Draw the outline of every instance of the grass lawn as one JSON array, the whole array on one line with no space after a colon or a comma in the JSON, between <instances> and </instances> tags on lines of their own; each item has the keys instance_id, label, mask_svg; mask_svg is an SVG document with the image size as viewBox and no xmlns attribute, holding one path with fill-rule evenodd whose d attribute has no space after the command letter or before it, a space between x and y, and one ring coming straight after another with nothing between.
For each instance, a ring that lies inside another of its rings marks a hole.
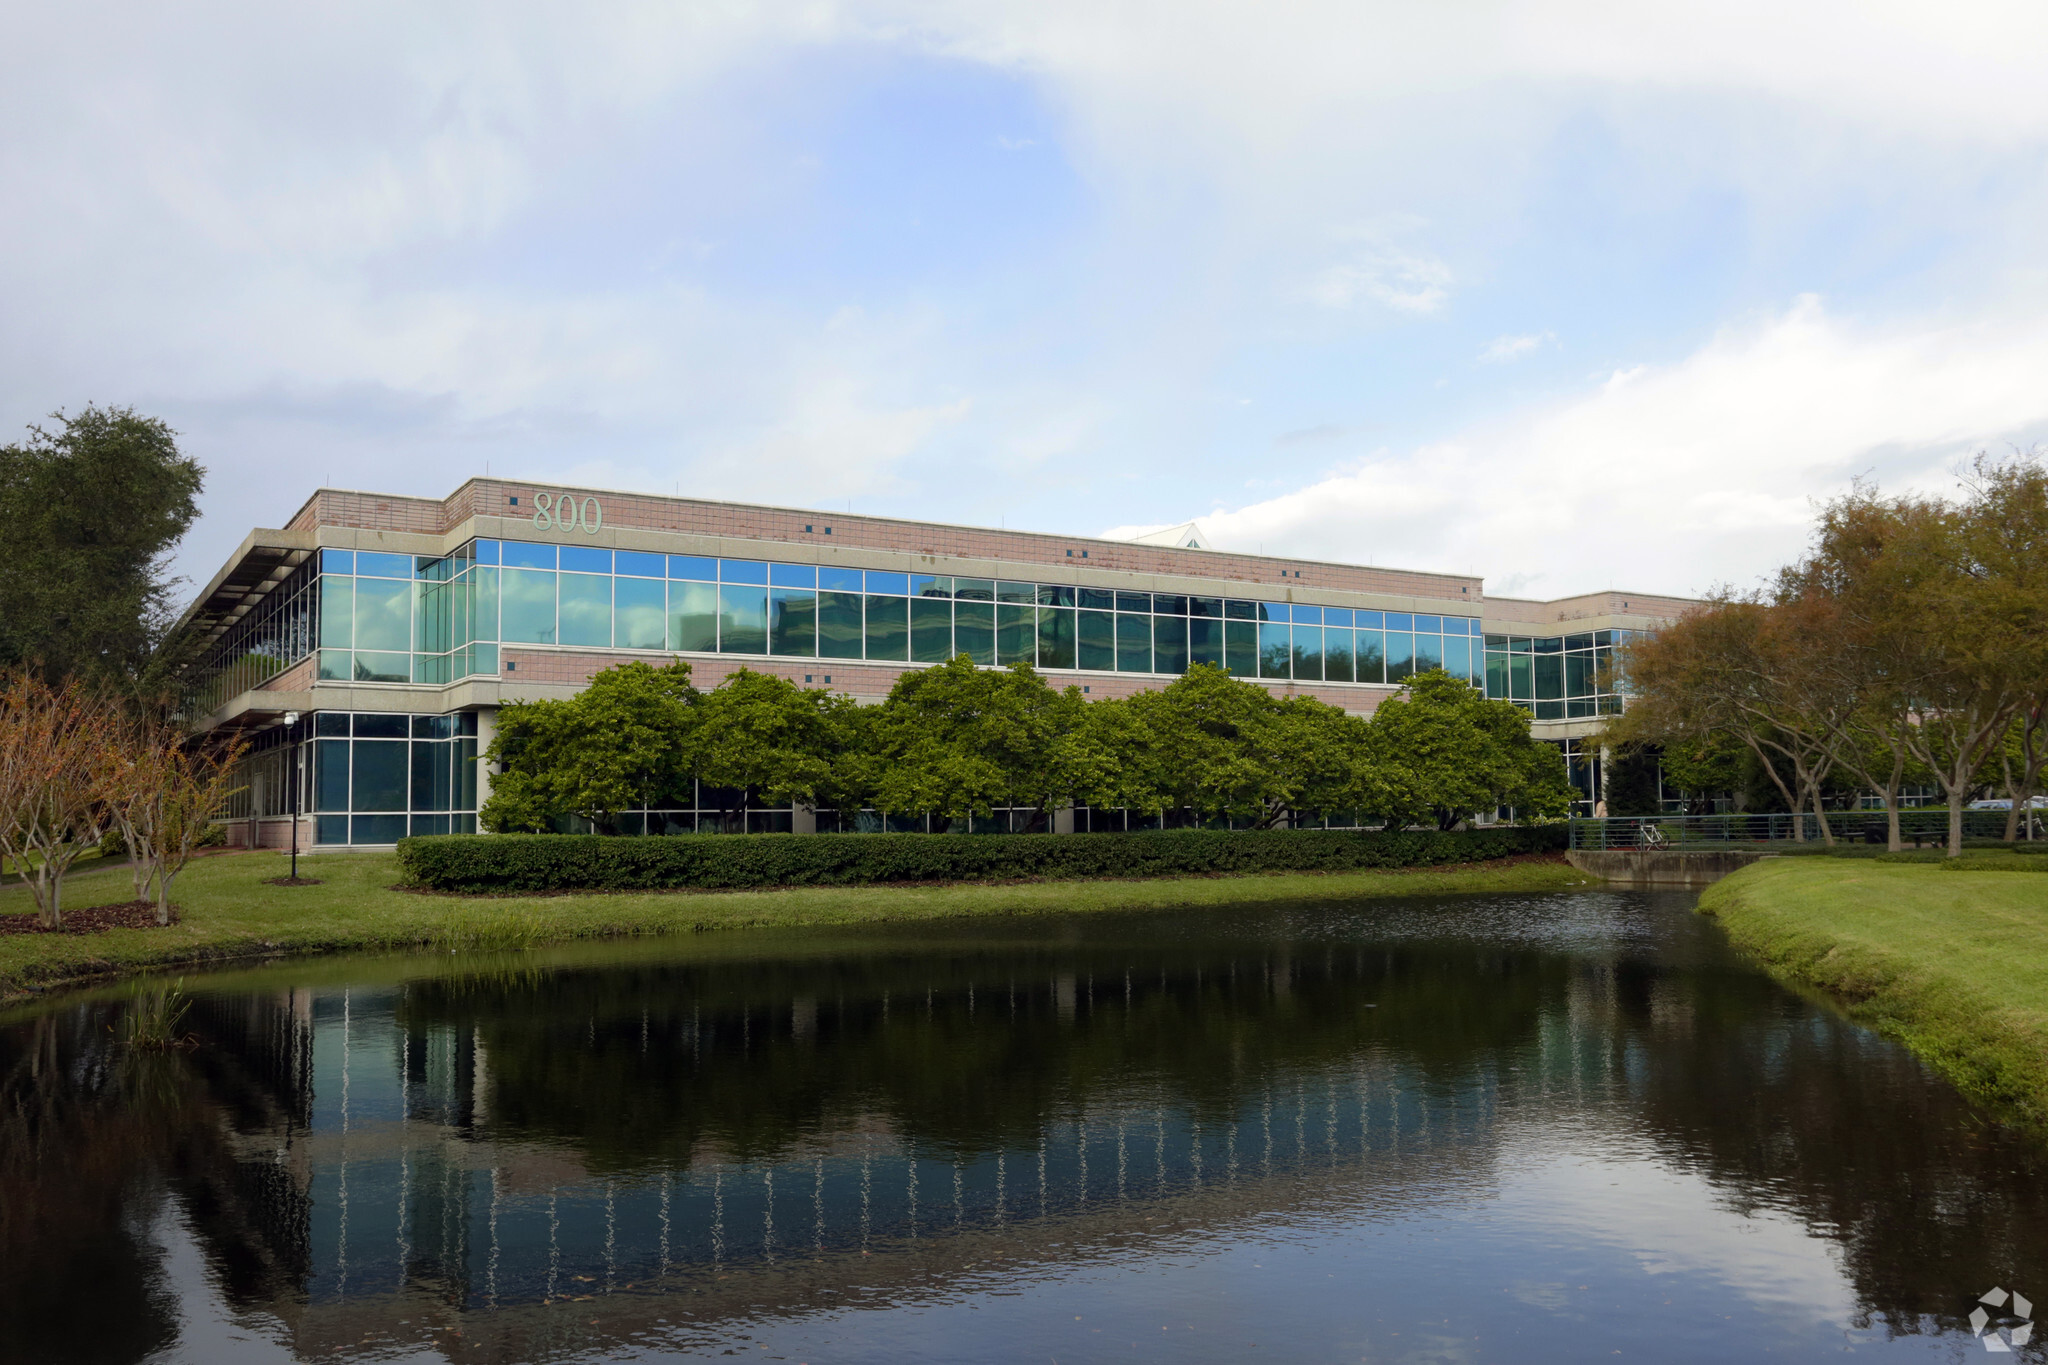
<instances>
[{"instance_id":1,"label":"grass lawn","mask_svg":"<svg viewBox=\"0 0 2048 1365\"><path fill-rule=\"evenodd\" d=\"M1545 891L1588 885L1588 879L1557 856L1464 868L1208 878L926 886L804 887L728 892L657 892L463 898L415 894L393 889L400 876L391 853L325 853L300 860L301 875L323 879L318 887L279 887L264 883L289 871L283 853L209 855L195 861L173 886L182 921L166 929L117 929L88 935L0 934L0 998L107 974L270 954L423 947L526 947L578 938L686 933L723 928L830 926L968 916L1139 910L1238 903L1273 903L1470 892ZM66 878L66 910L127 900L133 892L126 868L110 867ZM0 891L0 915L34 912L26 889L15 883Z\"/></svg>"},{"instance_id":2,"label":"grass lawn","mask_svg":"<svg viewBox=\"0 0 2048 1365\"><path fill-rule=\"evenodd\" d=\"M1734 941L1789 983L1819 988L1842 1002L1854 1017L1903 1042L1971 1095L2038 1127L2048 1128L2048 876L2011 870L1953 871L1936 866L1818 858L1761 861L1706 889L1698 908L1720 919Z\"/></svg>"}]
</instances>

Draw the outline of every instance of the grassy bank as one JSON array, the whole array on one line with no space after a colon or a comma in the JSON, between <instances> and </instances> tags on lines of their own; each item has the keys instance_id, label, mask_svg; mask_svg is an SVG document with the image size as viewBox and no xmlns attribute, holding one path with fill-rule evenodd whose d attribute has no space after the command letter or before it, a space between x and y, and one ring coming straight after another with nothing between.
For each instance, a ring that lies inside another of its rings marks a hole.
<instances>
[{"instance_id":1,"label":"grassy bank","mask_svg":"<svg viewBox=\"0 0 2048 1365\"><path fill-rule=\"evenodd\" d=\"M970 916L1141 910L1228 904L1347 900L1370 896L1552 890L1587 884L1560 856L1445 869L1112 881L798 888L710 893L651 892L473 898L425 895L393 889L400 876L394 855L386 853L325 854L301 860L301 875L323 879L318 887L278 887L265 882L288 871L284 854L253 853L210 857L195 862L175 885L182 922L165 929L115 930L89 935L0 935L0 999L108 974L271 954L419 947L520 947L602 936L673 934L725 928L832 926ZM67 879L68 907L123 901L132 893L125 869L112 868ZM31 912L24 890L0 890L0 914Z\"/></svg>"},{"instance_id":2,"label":"grassy bank","mask_svg":"<svg viewBox=\"0 0 2048 1365\"><path fill-rule=\"evenodd\" d=\"M1804 858L1761 861L1703 892L1699 909L1720 919L1733 939L1788 983L1816 987L1842 1002L1854 1017L1903 1042L1969 1094L2034 1126L2048 1128L2048 879L2002 871L1964 871L1872 861Z\"/></svg>"}]
</instances>

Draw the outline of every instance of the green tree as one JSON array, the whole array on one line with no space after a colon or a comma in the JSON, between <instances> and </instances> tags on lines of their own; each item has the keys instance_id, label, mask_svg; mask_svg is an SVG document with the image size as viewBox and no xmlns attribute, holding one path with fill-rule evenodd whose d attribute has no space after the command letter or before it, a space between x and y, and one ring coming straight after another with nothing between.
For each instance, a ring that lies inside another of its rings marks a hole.
<instances>
[{"instance_id":1,"label":"green tree","mask_svg":"<svg viewBox=\"0 0 2048 1365\"><path fill-rule=\"evenodd\" d=\"M195 518L204 472L196 461L180 454L169 426L128 409L89 407L75 416L53 415L54 428L31 427L26 442L0 447L0 623L0 666L35 666L51 681L74 672L141 679L173 619L167 557Z\"/></svg>"},{"instance_id":2,"label":"green tree","mask_svg":"<svg viewBox=\"0 0 2048 1365\"><path fill-rule=\"evenodd\" d=\"M690 683L690 665L679 660L659 668L637 661L600 671L583 691L571 699L511 702L499 709L496 734L484 757L497 767L490 797L478 814L483 827L494 832L543 832L564 816L582 817L605 833L616 833L619 814L681 789L689 782L698 720L698 691Z\"/></svg>"},{"instance_id":3,"label":"green tree","mask_svg":"<svg viewBox=\"0 0 2048 1365\"><path fill-rule=\"evenodd\" d=\"M696 776L708 786L728 792L734 801L754 792L765 805L847 806L857 804L858 790L848 764L862 737L857 702L817 689L804 689L782 677L741 668L698 700L692 766ZM726 811L728 825L738 808Z\"/></svg>"},{"instance_id":4,"label":"green tree","mask_svg":"<svg viewBox=\"0 0 2048 1365\"><path fill-rule=\"evenodd\" d=\"M1567 778L1562 755L1556 747L1531 738L1529 713L1505 701L1487 699L1478 690L1440 669L1412 677L1399 696L1380 704L1368 722L1373 748L1386 775L1388 798L1382 808L1392 826L1432 823L1445 830L1484 811L1511 805L1523 816L1559 816L1568 812L1576 793Z\"/></svg>"}]
</instances>

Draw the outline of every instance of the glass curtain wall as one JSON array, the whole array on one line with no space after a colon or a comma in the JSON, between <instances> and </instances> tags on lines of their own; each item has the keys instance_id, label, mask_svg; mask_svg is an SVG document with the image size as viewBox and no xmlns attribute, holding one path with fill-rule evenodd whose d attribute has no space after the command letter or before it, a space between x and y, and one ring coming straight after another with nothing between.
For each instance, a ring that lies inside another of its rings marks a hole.
<instances>
[{"instance_id":1,"label":"glass curtain wall","mask_svg":"<svg viewBox=\"0 0 2048 1365\"><path fill-rule=\"evenodd\" d=\"M1506 699L1533 711L1537 720L1585 718L1617 713L1623 708L1613 673L1612 647L1627 640L1629 632L1605 630L1560 636L1528 637L1493 634L1485 636L1486 691L1490 697Z\"/></svg>"},{"instance_id":2,"label":"glass curtain wall","mask_svg":"<svg viewBox=\"0 0 2048 1365\"><path fill-rule=\"evenodd\" d=\"M304 809L313 814L317 844L390 844L405 836L476 832L478 740L474 713L440 715L322 712L311 717L310 768Z\"/></svg>"},{"instance_id":3,"label":"glass curtain wall","mask_svg":"<svg viewBox=\"0 0 2048 1365\"><path fill-rule=\"evenodd\" d=\"M322 584L319 567L310 559L275 589L264 596L211 647L193 682L187 710L202 716L283 671L312 652Z\"/></svg>"}]
</instances>

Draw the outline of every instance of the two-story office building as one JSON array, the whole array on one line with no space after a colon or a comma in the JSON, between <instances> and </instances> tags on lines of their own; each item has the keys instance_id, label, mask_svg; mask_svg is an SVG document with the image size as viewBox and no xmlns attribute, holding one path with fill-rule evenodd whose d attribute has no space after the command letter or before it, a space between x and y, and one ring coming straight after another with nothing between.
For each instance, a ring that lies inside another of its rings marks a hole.
<instances>
[{"instance_id":1,"label":"two-story office building","mask_svg":"<svg viewBox=\"0 0 2048 1365\"><path fill-rule=\"evenodd\" d=\"M406 834L471 831L489 780L476 761L504 701L571 696L597 671L629 659L689 658L697 684L709 688L742 665L866 700L881 699L902 673L964 653L990 667L1022 661L1099 699L1162 686L1195 662L1365 714L1417 672L1440 667L1532 710L1536 734L1563 747L1589 807L1598 794L1598 765L1579 745L1620 699L1603 689L1609 650L1630 631L1654 630L1691 603L1617 591L1547 602L1487 597L1478 577L1210 550L1192 532L1123 542L474 478L442 500L321 489L278 530L253 530L189 608L184 621L208 642L190 680L194 723L249 731L253 758L232 831L237 841L286 842L294 755L301 764L305 843L385 845ZM646 816L645 829L686 833L708 816L687 799ZM812 828L808 811L750 812L754 829Z\"/></svg>"}]
</instances>

